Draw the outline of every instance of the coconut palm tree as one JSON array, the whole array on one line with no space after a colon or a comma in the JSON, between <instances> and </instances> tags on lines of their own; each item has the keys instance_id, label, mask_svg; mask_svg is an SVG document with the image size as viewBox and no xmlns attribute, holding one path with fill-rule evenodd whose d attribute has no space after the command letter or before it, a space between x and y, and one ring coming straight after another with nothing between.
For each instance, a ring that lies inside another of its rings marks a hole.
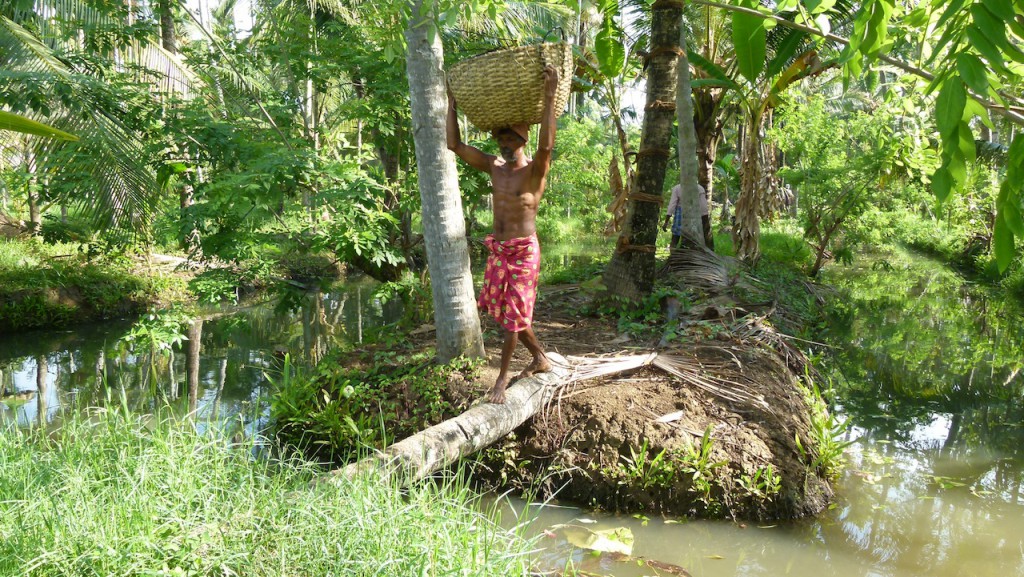
<instances>
[{"instance_id":1,"label":"coconut palm tree","mask_svg":"<svg viewBox=\"0 0 1024 577\"><path fill-rule=\"evenodd\" d=\"M652 290L655 277L655 243L658 229L666 167L671 154L669 150L676 107L675 101L682 7L682 3L659 0L650 7L651 17L650 50L647 55L647 94L640 148L637 155L636 185L627 209L628 215L619 237L614 254L604 274L604 282L611 294L631 300L637 300Z\"/></svg>"},{"instance_id":2,"label":"coconut palm tree","mask_svg":"<svg viewBox=\"0 0 1024 577\"><path fill-rule=\"evenodd\" d=\"M156 104L145 85L155 86L155 92L186 92L192 77L180 61L142 33L136 33L131 24L147 15L142 8L117 5L99 7L81 0L38 0L25 7L9 7L0 14L0 89L7 105L31 119L80 136L79 140L28 139L27 146L16 146L10 133L0 135L0 147L15 151L50 201L76 204L102 225L137 231L146 230L159 190L152 164L153 154L146 148L142 133Z\"/></svg>"}]
</instances>

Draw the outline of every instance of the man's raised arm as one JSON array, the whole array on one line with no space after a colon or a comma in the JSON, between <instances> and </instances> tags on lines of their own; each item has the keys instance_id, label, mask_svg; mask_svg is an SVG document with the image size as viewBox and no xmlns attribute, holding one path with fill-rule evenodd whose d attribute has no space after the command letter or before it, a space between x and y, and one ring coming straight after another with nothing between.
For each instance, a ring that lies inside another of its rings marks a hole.
<instances>
[{"instance_id":1,"label":"man's raised arm","mask_svg":"<svg viewBox=\"0 0 1024 577\"><path fill-rule=\"evenodd\" d=\"M544 69L544 110L539 132L538 147L534 158L532 179L535 190L540 190L543 186L547 175L549 171L554 144L557 121L557 112L553 107L559 79L558 71L554 67L549 66Z\"/></svg>"},{"instance_id":2,"label":"man's raised arm","mask_svg":"<svg viewBox=\"0 0 1024 577\"><path fill-rule=\"evenodd\" d=\"M449 107L448 105L446 133L447 147L473 168L490 174L490 170L493 163L493 157L472 146L465 144L461 138L461 133L458 122L455 99L449 86L447 91Z\"/></svg>"}]
</instances>

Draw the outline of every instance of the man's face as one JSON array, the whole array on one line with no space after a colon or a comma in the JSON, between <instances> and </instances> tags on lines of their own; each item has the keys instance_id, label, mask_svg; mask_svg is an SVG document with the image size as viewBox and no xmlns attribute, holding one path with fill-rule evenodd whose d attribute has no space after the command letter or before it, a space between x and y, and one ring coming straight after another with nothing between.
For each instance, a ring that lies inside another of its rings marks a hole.
<instances>
[{"instance_id":1,"label":"man's face","mask_svg":"<svg viewBox=\"0 0 1024 577\"><path fill-rule=\"evenodd\" d=\"M503 130L495 136L502 158L510 163L515 160L517 150L523 146L524 142L521 137L510 130Z\"/></svg>"}]
</instances>

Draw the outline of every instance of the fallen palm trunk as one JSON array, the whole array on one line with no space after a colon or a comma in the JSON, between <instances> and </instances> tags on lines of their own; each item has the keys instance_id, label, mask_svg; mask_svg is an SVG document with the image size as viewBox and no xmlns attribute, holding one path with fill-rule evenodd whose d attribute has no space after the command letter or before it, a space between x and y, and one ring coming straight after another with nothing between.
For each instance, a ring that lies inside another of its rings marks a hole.
<instances>
[{"instance_id":1,"label":"fallen palm trunk","mask_svg":"<svg viewBox=\"0 0 1024 577\"><path fill-rule=\"evenodd\" d=\"M483 403L475 406L460 415L411 436L389 447L375 455L332 471L328 478L320 480L329 482L338 478L349 479L358 474L371 471L400 478L405 483L415 482L463 457L485 448L507 435L539 411L552 397L554 392L569 373L567 360L556 353L546 353L553 364L552 371L520 379L506 391L506 401L502 405Z\"/></svg>"}]
</instances>

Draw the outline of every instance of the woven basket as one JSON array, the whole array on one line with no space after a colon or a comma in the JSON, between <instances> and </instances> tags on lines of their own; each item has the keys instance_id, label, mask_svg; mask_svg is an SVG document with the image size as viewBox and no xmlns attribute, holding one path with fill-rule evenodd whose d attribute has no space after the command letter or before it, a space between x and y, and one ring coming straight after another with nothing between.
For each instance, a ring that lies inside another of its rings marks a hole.
<instances>
[{"instance_id":1,"label":"woven basket","mask_svg":"<svg viewBox=\"0 0 1024 577\"><path fill-rule=\"evenodd\" d=\"M544 100L543 71L548 64L558 69L559 79L554 104L557 116L564 111L569 97L573 72L572 45L564 43L544 43L501 50L480 55L458 63L449 70L448 79L459 108L478 129L488 131L517 124L536 124L542 121Z\"/></svg>"}]
</instances>

